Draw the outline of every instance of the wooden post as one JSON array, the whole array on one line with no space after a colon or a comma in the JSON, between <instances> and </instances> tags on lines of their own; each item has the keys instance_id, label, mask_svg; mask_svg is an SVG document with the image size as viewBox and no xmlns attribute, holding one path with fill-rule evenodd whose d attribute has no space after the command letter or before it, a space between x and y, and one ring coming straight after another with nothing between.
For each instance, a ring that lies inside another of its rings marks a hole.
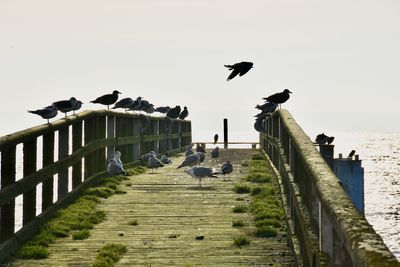
<instances>
[{"instance_id":1,"label":"wooden post","mask_svg":"<svg viewBox=\"0 0 400 267\"><path fill-rule=\"evenodd\" d=\"M127 134L127 135L131 137L134 136L134 119L132 118L126 118ZM129 144L128 146L126 158L126 163L130 163L135 161L134 156L134 144Z\"/></svg>"},{"instance_id":2,"label":"wooden post","mask_svg":"<svg viewBox=\"0 0 400 267\"><path fill-rule=\"evenodd\" d=\"M43 142L42 153L43 157L42 159L43 167L44 167L53 163L54 161L54 136L55 136L54 132L50 132L44 135L43 136ZM47 178L47 180L43 182L42 187L42 212L53 204L54 189L53 191L54 180L53 176Z\"/></svg>"},{"instance_id":3,"label":"wooden post","mask_svg":"<svg viewBox=\"0 0 400 267\"><path fill-rule=\"evenodd\" d=\"M77 122L72 125L72 151L74 152L82 147L82 122ZM82 160L81 160L72 166L72 187L73 189L77 187L82 181Z\"/></svg>"},{"instance_id":4,"label":"wooden post","mask_svg":"<svg viewBox=\"0 0 400 267\"><path fill-rule=\"evenodd\" d=\"M95 173L102 172L106 170L106 149L104 148L100 148L96 153L96 158L97 162L96 166ZM106 117L104 116L97 116L96 138L97 139L105 139L106 137Z\"/></svg>"},{"instance_id":5,"label":"wooden post","mask_svg":"<svg viewBox=\"0 0 400 267\"><path fill-rule=\"evenodd\" d=\"M93 118L94 117L87 119L84 121L84 141L85 145L86 145L95 140L94 130L95 126L95 117ZM89 154L85 156L84 167L84 179L88 178L94 174L94 153L89 153Z\"/></svg>"},{"instance_id":6,"label":"wooden post","mask_svg":"<svg viewBox=\"0 0 400 267\"><path fill-rule=\"evenodd\" d=\"M36 168L37 138L32 139L27 141L23 143L23 176L25 177L35 172ZM25 225L33 219L35 218L36 214L36 186L30 190L23 194L23 225Z\"/></svg>"},{"instance_id":7,"label":"wooden post","mask_svg":"<svg viewBox=\"0 0 400 267\"><path fill-rule=\"evenodd\" d=\"M57 132L59 132L58 145L58 160L61 160L67 157L68 157L69 145L69 127L64 127ZM67 167L63 167L59 170L58 177L58 200L67 195L68 193L68 169Z\"/></svg>"},{"instance_id":8,"label":"wooden post","mask_svg":"<svg viewBox=\"0 0 400 267\"><path fill-rule=\"evenodd\" d=\"M11 147L1 151L1 187L2 189L10 185L14 184L15 180L16 166L16 146ZM0 241L4 241L11 237L14 233L15 213L15 200L11 200L10 202L1 206L0 215Z\"/></svg>"},{"instance_id":9,"label":"wooden post","mask_svg":"<svg viewBox=\"0 0 400 267\"><path fill-rule=\"evenodd\" d=\"M152 120L153 128L153 134L155 137L159 136L159 120ZM153 143L153 148L156 153L160 153L159 140L155 140Z\"/></svg>"},{"instance_id":10,"label":"wooden post","mask_svg":"<svg viewBox=\"0 0 400 267\"><path fill-rule=\"evenodd\" d=\"M177 150L178 148L180 152L181 151L182 145L182 123L180 120L178 123L178 131L177 133L179 134L177 147L178 145Z\"/></svg>"},{"instance_id":11,"label":"wooden post","mask_svg":"<svg viewBox=\"0 0 400 267\"><path fill-rule=\"evenodd\" d=\"M228 147L228 121L225 117L224 119L223 122L224 140L224 149L227 149Z\"/></svg>"},{"instance_id":12,"label":"wooden post","mask_svg":"<svg viewBox=\"0 0 400 267\"><path fill-rule=\"evenodd\" d=\"M109 116L111 115L107 116L107 137L108 139L112 139L115 138L115 116ZM112 156L115 152L115 148L114 146L111 146L107 147L107 160L111 159Z\"/></svg>"},{"instance_id":13,"label":"wooden post","mask_svg":"<svg viewBox=\"0 0 400 267\"><path fill-rule=\"evenodd\" d=\"M133 153L134 161L138 161L140 158L141 154L141 150L140 141L139 142L133 145ZM138 118L134 118L133 121L133 126L132 124L133 130L133 135L136 136L140 136L140 123Z\"/></svg>"}]
</instances>

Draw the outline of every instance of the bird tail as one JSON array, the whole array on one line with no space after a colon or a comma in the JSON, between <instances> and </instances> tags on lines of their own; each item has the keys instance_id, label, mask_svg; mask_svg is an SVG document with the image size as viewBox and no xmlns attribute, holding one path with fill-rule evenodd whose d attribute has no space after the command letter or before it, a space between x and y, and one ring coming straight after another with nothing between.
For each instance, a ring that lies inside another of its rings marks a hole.
<instances>
[{"instance_id":1,"label":"bird tail","mask_svg":"<svg viewBox=\"0 0 400 267\"><path fill-rule=\"evenodd\" d=\"M37 114L37 112L35 111L28 110L29 113Z\"/></svg>"}]
</instances>

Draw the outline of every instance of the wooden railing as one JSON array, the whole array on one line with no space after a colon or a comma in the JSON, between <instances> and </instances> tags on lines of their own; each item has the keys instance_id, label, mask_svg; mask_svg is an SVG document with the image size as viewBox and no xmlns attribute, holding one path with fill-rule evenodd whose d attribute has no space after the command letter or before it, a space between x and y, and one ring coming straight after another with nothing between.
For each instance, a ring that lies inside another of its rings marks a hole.
<instances>
[{"instance_id":1,"label":"wooden railing","mask_svg":"<svg viewBox=\"0 0 400 267\"><path fill-rule=\"evenodd\" d=\"M170 153L179 152L191 143L191 122L158 117L148 117L141 115L99 110L95 111L85 111L73 116L61 119L49 124L35 127L9 135L0 138L1 164L0 219L0 263L20 245L32 236L39 228L47 220L60 208L64 207L77 198L83 190L98 182L99 178L106 176L106 158L116 150L121 152L124 166L129 166L138 162L142 154L147 153L151 150L161 153ZM22 215L23 227L15 234L15 199L23 194L23 204ZM22 144L23 158L23 178L16 182L17 146ZM37 188L38 184L42 184L42 213L36 217L36 200ZM37 156L41 152L36 150L39 137L42 137L42 168L37 171ZM54 191L53 193L54 174L58 175L57 201L53 204ZM58 158L54 159L55 147L58 151ZM58 133L58 144L54 144L56 133ZM68 168L72 168L71 176ZM70 179L73 185L68 185Z\"/></svg>"},{"instance_id":2,"label":"wooden railing","mask_svg":"<svg viewBox=\"0 0 400 267\"><path fill-rule=\"evenodd\" d=\"M381 237L374 231L363 215L359 213L339 183L337 178L317 150L309 138L295 121L287 110L279 110L266 120L264 126L265 133L260 134L260 144L267 154L278 171L282 180L282 186L289 212L289 217L293 223L293 231L298 240L304 266L355 266L359 267L368 266L400 266L400 264L384 244Z\"/></svg>"}]
</instances>

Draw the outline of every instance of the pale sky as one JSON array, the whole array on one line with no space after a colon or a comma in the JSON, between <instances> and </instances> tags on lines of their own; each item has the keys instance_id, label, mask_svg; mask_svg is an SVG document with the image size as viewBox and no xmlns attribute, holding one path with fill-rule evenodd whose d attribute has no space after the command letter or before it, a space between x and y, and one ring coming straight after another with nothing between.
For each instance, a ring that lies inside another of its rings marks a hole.
<instances>
[{"instance_id":1,"label":"pale sky","mask_svg":"<svg viewBox=\"0 0 400 267\"><path fill-rule=\"evenodd\" d=\"M215 132L222 133L222 119L228 117L230 130L243 133L235 139L256 139L257 135L253 129L254 116L257 112L254 106L262 103L261 98L288 88L294 93L284 105L307 133L338 131L363 132L400 131L399 115L400 83L400 2L381 0L300 1L276 0L245 1L221 0L107 0L0 0L0 91L2 95L0 110L1 135L45 123L43 119L26 111L44 107L55 101L75 97L85 102L84 109L98 109L103 107L88 102L115 89L122 92L121 98L141 96L156 105L187 105L192 123L194 140L211 139ZM245 75L227 82L228 70L222 65L236 63L241 61L254 61L254 68Z\"/></svg>"}]
</instances>

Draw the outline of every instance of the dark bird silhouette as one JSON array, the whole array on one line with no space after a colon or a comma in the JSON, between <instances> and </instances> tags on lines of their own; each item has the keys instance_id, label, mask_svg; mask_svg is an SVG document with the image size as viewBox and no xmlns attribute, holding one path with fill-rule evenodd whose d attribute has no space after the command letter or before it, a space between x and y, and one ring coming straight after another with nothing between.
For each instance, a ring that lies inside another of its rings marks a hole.
<instances>
[{"instance_id":1,"label":"dark bird silhouette","mask_svg":"<svg viewBox=\"0 0 400 267\"><path fill-rule=\"evenodd\" d=\"M174 107L176 108L172 108L168 113L167 111L166 116L173 119L177 119L178 118L181 111L181 107L178 105L176 106Z\"/></svg>"},{"instance_id":2,"label":"dark bird silhouette","mask_svg":"<svg viewBox=\"0 0 400 267\"><path fill-rule=\"evenodd\" d=\"M72 97L68 100L62 100L54 102L52 105L56 107L59 111L64 113L66 118L67 115L67 112L73 111L75 107L75 110L80 108L80 106L78 100L77 101L75 97Z\"/></svg>"},{"instance_id":3,"label":"dark bird silhouette","mask_svg":"<svg viewBox=\"0 0 400 267\"><path fill-rule=\"evenodd\" d=\"M56 107L52 105L45 107L45 108L32 111L28 110L29 113L35 114L40 116L44 119L47 119L47 124L49 124L49 120L50 118L54 118L57 114L58 112Z\"/></svg>"},{"instance_id":4,"label":"dark bird silhouette","mask_svg":"<svg viewBox=\"0 0 400 267\"><path fill-rule=\"evenodd\" d=\"M214 137L214 145L218 142L218 138L219 138L218 134L215 134Z\"/></svg>"},{"instance_id":5,"label":"dark bird silhouette","mask_svg":"<svg viewBox=\"0 0 400 267\"><path fill-rule=\"evenodd\" d=\"M232 79L239 74L239 76L243 76L245 74L252 68L253 68L253 63L251 62L242 62L232 65L223 65L226 67L230 70L232 70L231 74L228 76L227 81L231 80Z\"/></svg>"},{"instance_id":6,"label":"dark bird silhouette","mask_svg":"<svg viewBox=\"0 0 400 267\"><path fill-rule=\"evenodd\" d=\"M172 109L168 106L164 106L166 107L158 107L154 110L157 112L164 114L170 111Z\"/></svg>"},{"instance_id":7,"label":"dark bird silhouette","mask_svg":"<svg viewBox=\"0 0 400 267\"><path fill-rule=\"evenodd\" d=\"M211 152L211 157L216 159L217 161L217 159L220 155L219 151L219 147L217 145Z\"/></svg>"},{"instance_id":8,"label":"dark bird silhouette","mask_svg":"<svg viewBox=\"0 0 400 267\"><path fill-rule=\"evenodd\" d=\"M109 105L111 105L115 103L118 99L118 94L122 94L119 91L115 90L114 90L112 94L107 94L99 97L92 101L89 102L93 103L97 103L100 104L107 105L107 109L109 110Z\"/></svg>"},{"instance_id":9,"label":"dark bird silhouette","mask_svg":"<svg viewBox=\"0 0 400 267\"><path fill-rule=\"evenodd\" d=\"M183 120L187 117L189 113L187 108L188 107L184 106L184 110L179 114L179 119Z\"/></svg>"},{"instance_id":10,"label":"dark bird silhouette","mask_svg":"<svg viewBox=\"0 0 400 267\"><path fill-rule=\"evenodd\" d=\"M133 99L129 98L124 98L119 101L115 103L114 107L111 108L113 109L120 108L124 108L126 113L128 111L126 110L132 106L134 102Z\"/></svg>"},{"instance_id":11,"label":"dark bird silhouette","mask_svg":"<svg viewBox=\"0 0 400 267\"><path fill-rule=\"evenodd\" d=\"M254 124L254 129L257 131L261 133L267 133L267 131L264 127L263 123L263 119L256 119L256 120Z\"/></svg>"},{"instance_id":12,"label":"dark bird silhouette","mask_svg":"<svg viewBox=\"0 0 400 267\"><path fill-rule=\"evenodd\" d=\"M224 175L232 173L233 169L233 166L230 161L226 161L221 167L221 173Z\"/></svg>"},{"instance_id":13,"label":"dark bird silhouette","mask_svg":"<svg viewBox=\"0 0 400 267\"><path fill-rule=\"evenodd\" d=\"M198 143L197 142L196 148L196 152L199 152L206 153L204 147L202 146Z\"/></svg>"},{"instance_id":14,"label":"dark bird silhouette","mask_svg":"<svg viewBox=\"0 0 400 267\"><path fill-rule=\"evenodd\" d=\"M154 112L154 105L150 103L148 102L150 101L144 100L142 98L141 103L139 109L140 110L141 110L147 113L148 114L149 114Z\"/></svg>"},{"instance_id":15,"label":"dark bird silhouette","mask_svg":"<svg viewBox=\"0 0 400 267\"><path fill-rule=\"evenodd\" d=\"M320 145L325 144L330 144L334 141L334 137L332 136L330 137L326 135L323 133L319 134L318 134L315 140L316 143Z\"/></svg>"},{"instance_id":16,"label":"dark bird silhouette","mask_svg":"<svg viewBox=\"0 0 400 267\"><path fill-rule=\"evenodd\" d=\"M356 151L355 150L351 150L351 151L348 156L348 159L352 159L352 158L354 155Z\"/></svg>"},{"instance_id":17,"label":"dark bird silhouette","mask_svg":"<svg viewBox=\"0 0 400 267\"><path fill-rule=\"evenodd\" d=\"M135 99L130 107L129 105L129 110L135 111L139 111L140 109L142 99L143 98L139 96L136 100Z\"/></svg>"},{"instance_id":18,"label":"dark bird silhouette","mask_svg":"<svg viewBox=\"0 0 400 267\"><path fill-rule=\"evenodd\" d=\"M278 106L278 104L271 102L266 102L265 104L261 105L257 105L256 108L261 110L264 113L271 113L275 111Z\"/></svg>"},{"instance_id":19,"label":"dark bird silhouette","mask_svg":"<svg viewBox=\"0 0 400 267\"><path fill-rule=\"evenodd\" d=\"M282 92L271 95L268 97L262 99L264 99L270 102L272 102L279 105L286 102L289 98L291 93L293 93L288 89L284 89L284 91Z\"/></svg>"},{"instance_id":20,"label":"dark bird silhouette","mask_svg":"<svg viewBox=\"0 0 400 267\"><path fill-rule=\"evenodd\" d=\"M72 110L74 115L75 113L75 111L80 109L82 106L83 102L79 101L81 100L76 100L77 99L73 98L74 100L72 100ZM71 99L70 100L71 102Z\"/></svg>"}]
</instances>

